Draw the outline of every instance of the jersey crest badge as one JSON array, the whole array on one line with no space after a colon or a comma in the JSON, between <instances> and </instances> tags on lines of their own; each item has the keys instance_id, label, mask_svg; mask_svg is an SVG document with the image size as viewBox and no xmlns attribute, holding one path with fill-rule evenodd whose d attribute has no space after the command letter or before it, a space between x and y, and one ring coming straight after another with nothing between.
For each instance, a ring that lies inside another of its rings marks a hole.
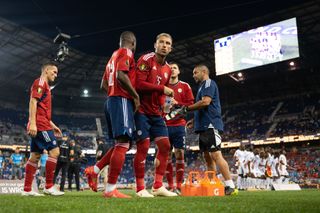
<instances>
[{"instance_id":1,"label":"jersey crest badge","mask_svg":"<svg viewBox=\"0 0 320 213\"><path fill-rule=\"evenodd\" d=\"M40 95L42 93L42 89L39 87L37 90L37 91Z\"/></svg>"},{"instance_id":2,"label":"jersey crest badge","mask_svg":"<svg viewBox=\"0 0 320 213\"><path fill-rule=\"evenodd\" d=\"M141 71L145 71L147 69L147 65L145 64L141 64L139 67L139 68Z\"/></svg>"}]
</instances>

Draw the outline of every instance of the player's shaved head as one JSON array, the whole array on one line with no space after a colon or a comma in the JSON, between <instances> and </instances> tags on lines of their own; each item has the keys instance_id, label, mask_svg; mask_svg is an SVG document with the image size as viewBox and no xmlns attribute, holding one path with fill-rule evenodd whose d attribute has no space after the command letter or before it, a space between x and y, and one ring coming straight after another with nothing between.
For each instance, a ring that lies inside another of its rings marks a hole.
<instances>
[{"instance_id":1,"label":"player's shaved head","mask_svg":"<svg viewBox=\"0 0 320 213\"><path fill-rule=\"evenodd\" d=\"M135 52L136 46L136 38L134 33L130 31L125 31L121 33L120 38L120 47L123 47L131 49L134 53Z\"/></svg>"},{"instance_id":2,"label":"player's shaved head","mask_svg":"<svg viewBox=\"0 0 320 213\"><path fill-rule=\"evenodd\" d=\"M41 67L41 72L44 72L48 67L55 66L56 68L56 64L53 62L46 62L48 63L44 63Z\"/></svg>"},{"instance_id":3,"label":"player's shaved head","mask_svg":"<svg viewBox=\"0 0 320 213\"><path fill-rule=\"evenodd\" d=\"M133 32L129 31L125 31L121 33L120 38L120 42L124 42L122 43L129 42L135 42L136 40L136 38Z\"/></svg>"},{"instance_id":4,"label":"player's shaved head","mask_svg":"<svg viewBox=\"0 0 320 213\"><path fill-rule=\"evenodd\" d=\"M205 73L209 75L210 72L209 71L208 67L204 64L199 64L195 66L195 69L198 69L205 72Z\"/></svg>"},{"instance_id":5,"label":"player's shaved head","mask_svg":"<svg viewBox=\"0 0 320 213\"><path fill-rule=\"evenodd\" d=\"M239 147L239 149L243 151L244 149L245 151L245 147L242 143Z\"/></svg>"}]
</instances>

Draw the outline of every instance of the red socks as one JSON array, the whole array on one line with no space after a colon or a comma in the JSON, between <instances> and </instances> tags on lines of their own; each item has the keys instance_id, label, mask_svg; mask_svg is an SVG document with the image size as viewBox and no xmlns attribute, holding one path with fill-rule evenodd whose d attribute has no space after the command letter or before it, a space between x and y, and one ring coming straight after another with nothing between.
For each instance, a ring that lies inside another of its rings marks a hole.
<instances>
[{"instance_id":1,"label":"red socks","mask_svg":"<svg viewBox=\"0 0 320 213\"><path fill-rule=\"evenodd\" d=\"M38 165L35 163L34 163L29 160L28 161L26 164L25 171L25 178L24 187L24 191L29 192L32 190L32 184L37 168Z\"/></svg>"},{"instance_id":2,"label":"red socks","mask_svg":"<svg viewBox=\"0 0 320 213\"><path fill-rule=\"evenodd\" d=\"M100 159L101 160L97 162L96 165L101 171L105 166L110 164L110 161L114 148L113 146L112 148L108 150L106 154Z\"/></svg>"},{"instance_id":3,"label":"red socks","mask_svg":"<svg viewBox=\"0 0 320 213\"><path fill-rule=\"evenodd\" d=\"M156 138L155 141L157 145L158 150L156 158L160 164L156 167L155 172L155 181L153 187L155 189L156 189L160 188L163 184L163 176L165 172L167 167L167 163L168 157L170 150L170 143L168 138L166 137L162 137L160 138Z\"/></svg>"},{"instance_id":4,"label":"red socks","mask_svg":"<svg viewBox=\"0 0 320 213\"><path fill-rule=\"evenodd\" d=\"M181 190L181 185L183 181L184 175L184 166L185 168L184 162L184 158L182 155L182 159L176 159L176 179L177 189Z\"/></svg>"},{"instance_id":5,"label":"red socks","mask_svg":"<svg viewBox=\"0 0 320 213\"><path fill-rule=\"evenodd\" d=\"M125 161L126 152L127 152L129 147L129 143L117 143L115 146L110 159L109 170L108 179L108 183L111 184L116 184L118 177L122 169L123 165Z\"/></svg>"},{"instance_id":6,"label":"red socks","mask_svg":"<svg viewBox=\"0 0 320 213\"><path fill-rule=\"evenodd\" d=\"M145 167L146 159L148 151L150 144L150 139L148 138L142 140L137 142L137 151L134 158L133 165L134 163L134 168L136 179L136 191L138 192L144 189L145 188L144 181Z\"/></svg>"},{"instance_id":7,"label":"red socks","mask_svg":"<svg viewBox=\"0 0 320 213\"><path fill-rule=\"evenodd\" d=\"M46 184L45 188L47 189L51 188L54 184L53 185L54 174L57 162L57 159L49 156L46 162Z\"/></svg>"},{"instance_id":8,"label":"red socks","mask_svg":"<svg viewBox=\"0 0 320 213\"><path fill-rule=\"evenodd\" d=\"M173 177L173 165L171 159L169 162L168 160L166 171L166 178L170 189L173 189L174 188Z\"/></svg>"}]
</instances>

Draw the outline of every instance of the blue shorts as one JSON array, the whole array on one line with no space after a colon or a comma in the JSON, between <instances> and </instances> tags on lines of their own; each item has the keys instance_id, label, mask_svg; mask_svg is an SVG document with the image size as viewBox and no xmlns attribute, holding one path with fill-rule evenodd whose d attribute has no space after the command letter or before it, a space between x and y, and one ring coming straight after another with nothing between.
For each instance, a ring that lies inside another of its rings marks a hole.
<instances>
[{"instance_id":1,"label":"blue shorts","mask_svg":"<svg viewBox=\"0 0 320 213\"><path fill-rule=\"evenodd\" d=\"M134 120L134 114L133 105L132 101L126 98L117 96L111 96L106 100L105 109L105 113L107 124L107 131L108 139L113 140L111 139L116 139L121 136L127 136L129 140L133 140L133 133L135 129Z\"/></svg>"},{"instance_id":2,"label":"blue shorts","mask_svg":"<svg viewBox=\"0 0 320 213\"><path fill-rule=\"evenodd\" d=\"M135 135L135 139L139 141L149 137L152 140L158 137L168 137L168 130L164 120L161 116L147 115L137 112L135 115L136 130Z\"/></svg>"},{"instance_id":3,"label":"blue shorts","mask_svg":"<svg viewBox=\"0 0 320 213\"><path fill-rule=\"evenodd\" d=\"M184 149L185 145L185 141L186 133L185 126L167 126L168 130L169 138L171 145L172 146L175 148L180 149Z\"/></svg>"},{"instance_id":4,"label":"blue shorts","mask_svg":"<svg viewBox=\"0 0 320 213\"><path fill-rule=\"evenodd\" d=\"M30 148L31 152L34 152L42 154L44 149L48 151L49 151L57 147L57 143L53 130L50 130L46 131L38 131L36 137L32 138Z\"/></svg>"}]
</instances>

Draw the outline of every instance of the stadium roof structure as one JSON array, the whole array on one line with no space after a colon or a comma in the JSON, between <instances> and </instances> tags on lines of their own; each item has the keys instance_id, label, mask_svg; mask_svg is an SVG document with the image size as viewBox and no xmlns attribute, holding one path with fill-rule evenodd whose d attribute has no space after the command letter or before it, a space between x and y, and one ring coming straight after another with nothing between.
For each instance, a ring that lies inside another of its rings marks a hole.
<instances>
[{"instance_id":1,"label":"stadium roof structure","mask_svg":"<svg viewBox=\"0 0 320 213\"><path fill-rule=\"evenodd\" d=\"M297 17L299 33L299 41L301 58L303 62L301 68L319 67L320 31L320 6L319 1L309 1L304 3L288 7L279 11L268 11L269 15L259 15L255 12L256 17L249 20L236 22L222 26L222 24L211 31L202 24L197 28L206 29L206 33L194 27L186 28L176 28L181 34L194 35L186 38L176 33L178 39L174 43L174 49L168 59L179 63L183 72L181 79L194 85L191 73L194 65L200 63L206 63L214 70L214 60L213 39L240 32L256 27L290 18ZM24 108L28 105L29 88L35 78L39 76L41 63L55 57L58 48L58 44L53 44L53 38L41 30L37 31L37 25L28 27L20 20L0 18L0 101L5 102L15 103L18 108ZM59 65L59 75L53 91L54 101L54 106L67 111L91 111L102 110L102 104L104 100L104 95L99 89L100 82L108 56L101 56L100 51L95 54L91 47L88 52L83 49L86 45L82 46L75 42L74 46L70 40L69 56ZM217 80L222 87L236 84L225 76L221 76ZM113 33L113 43L117 43L120 30ZM137 35L145 34L149 30L142 27ZM139 52L138 56L150 49L149 45ZM81 92L87 88L89 92L88 98ZM223 93L222 98L227 94L228 99L232 99L232 93ZM273 64L261 69L275 69ZM152 29L150 33L152 40L156 34ZM257 75L263 75L250 72L253 79ZM196 31L190 34L185 31ZM93 48L99 49L99 46L93 46ZM109 49L109 55L113 49ZM144 42L140 42L142 47ZM229 12L228 16L233 15Z\"/></svg>"}]
</instances>

